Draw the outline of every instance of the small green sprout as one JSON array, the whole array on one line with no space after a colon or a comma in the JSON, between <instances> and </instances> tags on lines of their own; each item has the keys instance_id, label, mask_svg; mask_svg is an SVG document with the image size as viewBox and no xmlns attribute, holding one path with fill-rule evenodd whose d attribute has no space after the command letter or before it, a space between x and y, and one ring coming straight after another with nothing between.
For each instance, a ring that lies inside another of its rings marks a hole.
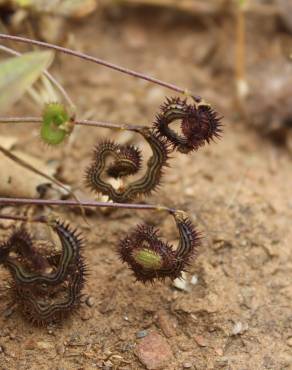
<instances>
[{"instance_id":1,"label":"small green sprout","mask_svg":"<svg viewBox=\"0 0 292 370\"><path fill-rule=\"evenodd\" d=\"M50 103L45 106L43 113L43 117L42 115L43 120L41 128L41 137L43 141L51 145L57 145L64 141L67 136L71 133L73 129L73 125L67 112L65 108L62 104L58 103Z\"/></svg>"}]
</instances>

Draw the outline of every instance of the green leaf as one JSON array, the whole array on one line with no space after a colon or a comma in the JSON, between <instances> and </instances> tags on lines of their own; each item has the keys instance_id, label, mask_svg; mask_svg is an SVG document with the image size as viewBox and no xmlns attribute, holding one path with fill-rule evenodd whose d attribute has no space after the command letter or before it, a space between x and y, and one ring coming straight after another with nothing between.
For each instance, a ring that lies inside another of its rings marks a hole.
<instances>
[{"instance_id":1,"label":"green leaf","mask_svg":"<svg viewBox=\"0 0 292 370\"><path fill-rule=\"evenodd\" d=\"M35 51L33 52L26 53L20 56L7 59L0 64L0 110L1 114L12 106L33 84L49 66L53 59L54 53L50 51Z\"/></svg>"}]
</instances>

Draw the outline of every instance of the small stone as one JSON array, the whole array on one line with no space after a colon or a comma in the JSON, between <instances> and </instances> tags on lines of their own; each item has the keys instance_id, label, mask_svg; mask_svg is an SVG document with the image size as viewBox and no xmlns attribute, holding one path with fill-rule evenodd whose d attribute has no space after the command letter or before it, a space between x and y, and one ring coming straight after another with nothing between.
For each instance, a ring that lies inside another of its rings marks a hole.
<instances>
[{"instance_id":1,"label":"small stone","mask_svg":"<svg viewBox=\"0 0 292 370\"><path fill-rule=\"evenodd\" d=\"M233 327L232 331L232 335L238 335L243 333L248 330L248 325L247 323L243 323L239 321L240 322L236 322Z\"/></svg>"},{"instance_id":2,"label":"small stone","mask_svg":"<svg viewBox=\"0 0 292 370\"><path fill-rule=\"evenodd\" d=\"M141 340L137 346L135 352L140 361L145 365L148 370L164 369L165 365L170 363L173 358L173 354L169 345L165 339L162 336L155 332L152 332Z\"/></svg>"},{"instance_id":3,"label":"small stone","mask_svg":"<svg viewBox=\"0 0 292 370\"><path fill-rule=\"evenodd\" d=\"M194 338L197 344L201 347L207 347L207 345L206 341L204 337L200 335L196 335L195 337L194 335Z\"/></svg>"},{"instance_id":4,"label":"small stone","mask_svg":"<svg viewBox=\"0 0 292 370\"><path fill-rule=\"evenodd\" d=\"M190 282L191 282L192 285L196 285L198 282L198 277L195 275L193 275Z\"/></svg>"},{"instance_id":5,"label":"small stone","mask_svg":"<svg viewBox=\"0 0 292 370\"><path fill-rule=\"evenodd\" d=\"M36 347L36 342L34 340L31 339L27 340L24 344L24 349L27 350L34 350Z\"/></svg>"},{"instance_id":6,"label":"small stone","mask_svg":"<svg viewBox=\"0 0 292 370\"><path fill-rule=\"evenodd\" d=\"M181 276L181 278L178 278L173 281L173 286L178 289L180 290L189 292L190 291L190 287L188 282L186 278L186 274L183 272Z\"/></svg>"},{"instance_id":7,"label":"small stone","mask_svg":"<svg viewBox=\"0 0 292 370\"><path fill-rule=\"evenodd\" d=\"M6 318L10 317L13 313L14 311L14 307L9 307L7 308L6 308L3 314L4 317Z\"/></svg>"},{"instance_id":8,"label":"small stone","mask_svg":"<svg viewBox=\"0 0 292 370\"><path fill-rule=\"evenodd\" d=\"M183 364L183 368L186 369L188 369L192 367L192 364L190 362L186 362Z\"/></svg>"},{"instance_id":9,"label":"small stone","mask_svg":"<svg viewBox=\"0 0 292 370\"><path fill-rule=\"evenodd\" d=\"M292 337L289 337L287 340L287 345L291 347L292 347Z\"/></svg>"},{"instance_id":10,"label":"small stone","mask_svg":"<svg viewBox=\"0 0 292 370\"><path fill-rule=\"evenodd\" d=\"M216 348L215 346L214 350L218 356L223 356L224 351L223 350L222 348Z\"/></svg>"},{"instance_id":11,"label":"small stone","mask_svg":"<svg viewBox=\"0 0 292 370\"><path fill-rule=\"evenodd\" d=\"M64 345L62 344L57 344L55 348L56 349L56 353L59 355L63 355L65 353L66 349Z\"/></svg>"},{"instance_id":12,"label":"small stone","mask_svg":"<svg viewBox=\"0 0 292 370\"><path fill-rule=\"evenodd\" d=\"M172 337L176 335L175 327L175 323L173 320L165 311L161 310L160 312L159 310L157 317L157 321L158 325L163 332L166 337Z\"/></svg>"},{"instance_id":13,"label":"small stone","mask_svg":"<svg viewBox=\"0 0 292 370\"><path fill-rule=\"evenodd\" d=\"M88 305L86 306L93 307L94 305L94 298L92 296L88 296L85 301L85 303Z\"/></svg>"},{"instance_id":14,"label":"small stone","mask_svg":"<svg viewBox=\"0 0 292 370\"><path fill-rule=\"evenodd\" d=\"M194 188L192 187L187 187L184 191L185 195L189 196L193 196L194 194Z\"/></svg>"},{"instance_id":15,"label":"small stone","mask_svg":"<svg viewBox=\"0 0 292 370\"><path fill-rule=\"evenodd\" d=\"M136 334L137 339L138 338L143 338L147 336L148 335L148 331L146 330L142 330L140 331Z\"/></svg>"}]
</instances>

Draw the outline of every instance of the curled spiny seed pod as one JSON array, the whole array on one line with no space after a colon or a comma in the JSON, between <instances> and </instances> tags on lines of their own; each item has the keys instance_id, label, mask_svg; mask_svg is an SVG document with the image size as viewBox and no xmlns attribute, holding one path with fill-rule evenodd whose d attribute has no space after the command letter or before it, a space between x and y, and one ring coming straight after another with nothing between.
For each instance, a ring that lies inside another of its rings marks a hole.
<instances>
[{"instance_id":1,"label":"curled spiny seed pod","mask_svg":"<svg viewBox=\"0 0 292 370\"><path fill-rule=\"evenodd\" d=\"M43 113L43 120L41 128L41 136L42 140L48 144L52 145L56 145L61 143L73 130L73 126L69 116L65 108L62 104L58 103L50 103L45 106Z\"/></svg>"},{"instance_id":2,"label":"curled spiny seed pod","mask_svg":"<svg viewBox=\"0 0 292 370\"><path fill-rule=\"evenodd\" d=\"M106 168L106 162L107 158L113 156L116 160L116 164L110 166L110 173L112 174L114 168L115 175L118 173L116 165L119 159L117 149L121 150L121 146L108 142L102 143L97 146L93 156L92 164L87 168L85 177L86 185L92 190L108 196L112 200L116 202L123 203L130 201L140 196L147 196L157 189L160 184L163 173L163 167L167 166L167 162L169 154L169 147L165 139L154 133L149 129L140 130L140 132L152 149L152 154L147 163L147 168L145 174L140 178L131 183L124 185L117 189L103 179ZM132 167L140 168L141 157L138 150L131 147L130 151L127 147L122 150L124 164L125 152L127 157L127 162L131 157Z\"/></svg>"},{"instance_id":3,"label":"curled spiny seed pod","mask_svg":"<svg viewBox=\"0 0 292 370\"><path fill-rule=\"evenodd\" d=\"M219 138L222 131L222 126L220 122L220 119L215 111L207 104L199 100L195 100L193 104L188 104L186 99L182 100L179 98L170 98L161 107L161 113L158 114L154 123L154 127L157 133L171 142L172 146L182 153L188 153L197 149L215 138ZM179 119L181 123L182 136L180 135L170 128L170 125Z\"/></svg>"},{"instance_id":4,"label":"curled spiny seed pod","mask_svg":"<svg viewBox=\"0 0 292 370\"><path fill-rule=\"evenodd\" d=\"M33 247L33 242L24 228L15 231L7 242L0 246L0 256L2 250L9 251L1 262L11 273L13 280L12 288L15 300L21 308L22 312L29 321L40 325L59 320L79 306L86 270L81 252L82 250L82 240L80 236L76 231L71 229L69 225L57 220L49 222L49 226L55 231L58 236L61 243L61 251L54 256L54 259ZM36 261L45 261L46 263L36 263Z\"/></svg>"},{"instance_id":5,"label":"curled spiny seed pod","mask_svg":"<svg viewBox=\"0 0 292 370\"><path fill-rule=\"evenodd\" d=\"M37 252L33 245L33 240L31 236L24 227L15 230L14 231L9 239L6 243L10 252L14 252L18 254L17 263L23 263L33 269L37 271L44 269L48 266L46 259ZM8 258L6 262L7 266L9 266L11 258Z\"/></svg>"},{"instance_id":6,"label":"curled spiny seed pod","mask_svg":"<svg viewBox=\"0 0 292 370\"><path fill-rule=\"evenodd\" d=\"M112 143L101 143L100 146L107 145L111 146L113 153L117 153L116 154L114 162L110 164L106 172L111 177L116 178L120 178L122 177L136 174L141 168L141 163L142 159L140 150L135 147L130 145L124 146Z\"/></svg>"},{"instance_id":7,"label":"curled spiny seed pod","mask_svg":"<svg viewBox=\"0 0 292 370\"><path fill-rule=\"evenodd\" d=\"M127 263L132 270L137 280L144 283L148 281L152 282L156 279L163 279L167 277L171 278L172 280L181 276L181 274L189 264L191 259L196 255L197 249L200 242L200 237L190 220L183 212L178 211L173 214L180 235L179 244L176 250L169 244L159 239L157 230L150 226L144 225L138 226L135 231L122 240L119 245L118 250L119 255L122 261Z\"/></svg>"}]
</instances>

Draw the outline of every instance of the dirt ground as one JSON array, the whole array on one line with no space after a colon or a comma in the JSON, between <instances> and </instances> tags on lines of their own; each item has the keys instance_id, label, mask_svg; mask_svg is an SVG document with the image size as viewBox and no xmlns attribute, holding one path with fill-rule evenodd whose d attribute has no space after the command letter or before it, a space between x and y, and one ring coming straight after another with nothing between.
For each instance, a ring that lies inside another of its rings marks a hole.
<instances>
[{"instance_id":1,"label":"dirt ground","mask_svg":"<svg viewBox=\"0 0 292 370\"><path fill-rule=\"evenodd\" d=\"M166 369L282 370L292 368L292 259L291 255L292 237L291 219L292 215L292 158L287 150L262 137L240 117L234 98L233 64L234 56L234 23L224 17L206 20L165 10L124 8L126 9L93 15L82 22L69 24L70 46L105 59L143 72L190 89L210 101L223 116L224 132L221 140L190 155L175 155L165 177L164 186L147 201L175 207L187 211L205 237L197 257L187 273L188 287L187 291L176 289L170 281L145 286L135 282L129 270L118 259L115 248L119 239L142 220L154 223L168 241L176 242L176 230L171 218L149 212L116 211L106 215L97 210L89 215L90 228L84 223L78 211L55 209L56 213L81 229L87 238L85 254L90 270L85 292L90 297L90 306L84 303L79 311L59 326L36 328L26 322L18 311L7 312L5 273L1 270L0 331L0 369L6 369L145 369L136 354L142 335L157 332L168 342L172 351ZM165 96L174 96L170 91L80 60L58 56L52 71L62 82L78 106L80 117L120 122L150 124ZM92 147L109 131L79 127L73 140L59 149L50 149L39 143L37 129L27 125L1 129L1 134L16 136L22 140L22 149L50 160L58 160L61 166L58 176L61 180L84 190L82 172L90 160ZM274 55L281 40L291 41L291 36L279 30L275 21L265 27L261 19L255 18L250 26L248 57L248 66L266 59L267 55ZM39 109L27 100L15 107L11 114L37 115ZM111 133L111 137L143 145L139 136Z\"/></svg>"}]
</instances>

